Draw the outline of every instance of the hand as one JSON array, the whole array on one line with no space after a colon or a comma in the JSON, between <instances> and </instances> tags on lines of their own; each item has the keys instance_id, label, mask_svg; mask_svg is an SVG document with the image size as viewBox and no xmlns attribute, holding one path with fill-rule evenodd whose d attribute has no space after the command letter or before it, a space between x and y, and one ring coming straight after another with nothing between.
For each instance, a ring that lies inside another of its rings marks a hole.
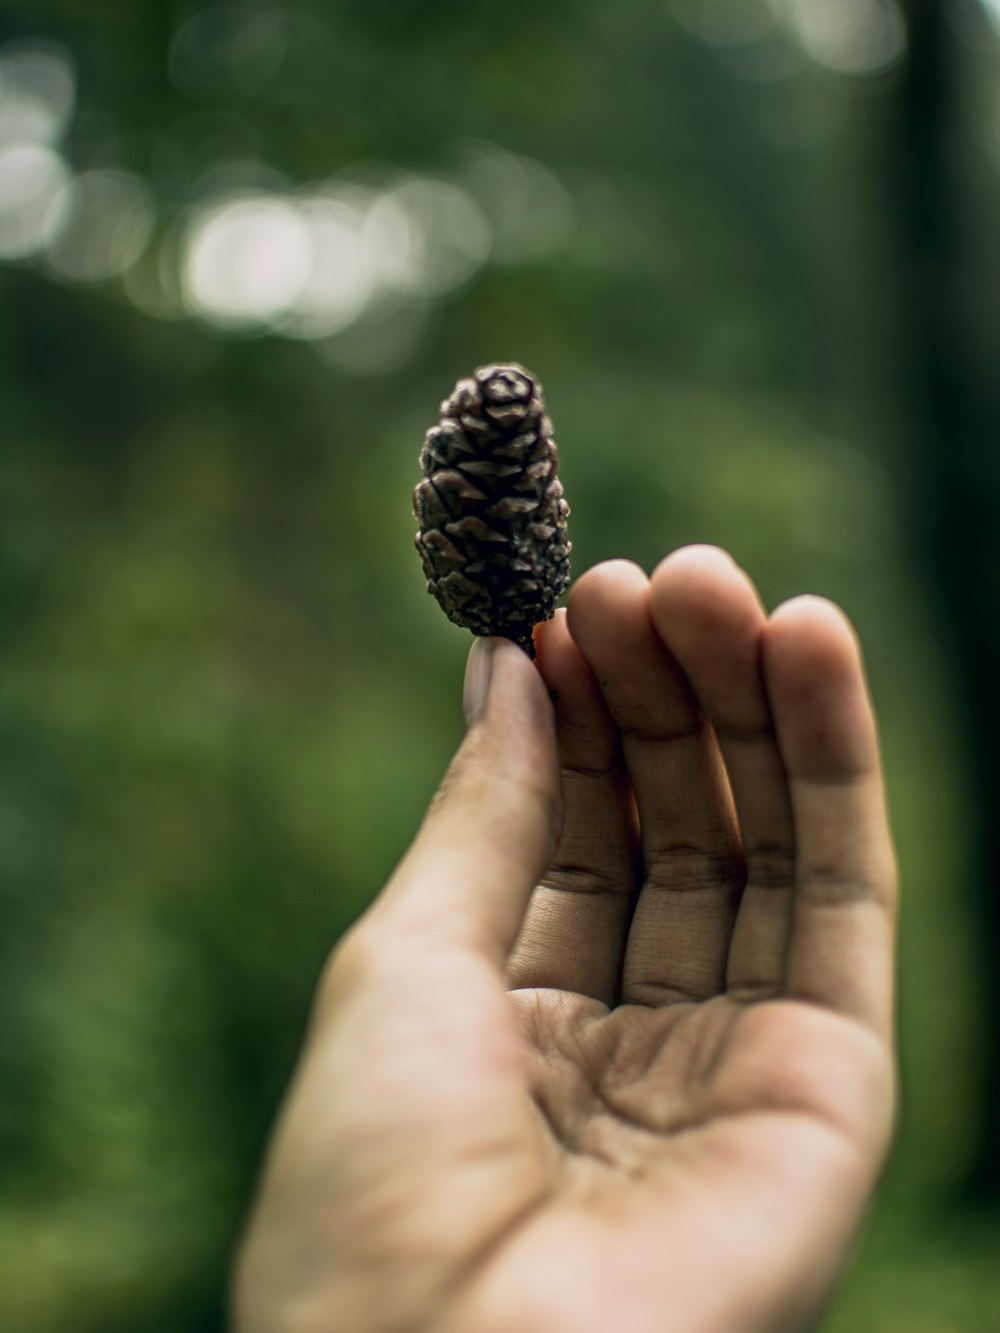
<instances>
[{"instance_id":1,"label":"hand","mask_svg":"<svg viewBox=\"0 0 1000 1333\"><path fill-rule=\"evenodd\" d=\"M538 631L539 669L506 641L477 642L466 682L475 720L418 837L381 897L335 952L320 987L310 1033L282 1116L236 1276L235 1307L238 1333L768 1333L812 1327L844 1261L887 1152L893 1112L892 988L895 882L874 727L855 639L840 611L816 598L795 599L767 618L749 580L720 550L690 547L665 560L651 579L625 561L598 566L578 581L565 614Z\"/></svg>"}]
</instances>

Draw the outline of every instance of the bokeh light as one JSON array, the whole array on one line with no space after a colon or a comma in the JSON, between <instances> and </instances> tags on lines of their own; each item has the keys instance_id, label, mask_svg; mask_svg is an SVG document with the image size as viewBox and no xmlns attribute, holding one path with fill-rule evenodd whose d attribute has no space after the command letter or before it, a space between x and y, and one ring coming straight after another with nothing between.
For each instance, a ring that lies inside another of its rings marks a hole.
<instances>
[{"instance_id":1,"label":"bokeh light","mask_svg":"<svg viewBox=\"0 0 1000 1333\"><path fill-rule=\"evenodd\" d=\"M183 245L182 280L189 312L227 331L269 332L304 340L323 339L339 332L359 318L370 303L378 306L374 319L387 309L422 310L422 303L447 297L474 276L490 255L492 232L484 212L464 189L450 181L408 175L378 189L346 179L300 193L261 192L216 196L195 208ZM401 330L412 326L413 319L402 319ZM388 350L385 364L396 361ZM389 339L398 348L399 337Z\"/></svg>"},{"instance_id":2,"label":"bokeh light","mask_svg":"<svg viewBox=\"0 0 1000 1333\"><path fill-rule=\"evenodd\" d=\"M651 569L671 545L710 540L731 550L770 606L808 589L841 601L859 627L881 720L907 901L901 953L903 1132L868 1239L825 1333L992 1333L1000 1298L1000 1206L957 1225L953 1209L1000 1117L1000 1015L978 846L995 810L988 727L996 674L979 647L993 634L997 326L1000 0L667 0L514 6L296 0L0 1L0 472L5 649L0 662L0 899L14 925L0 941L5 992L0 1111L0 1333L165 1333L222 1328L224 1275L327 945L362 910L413 832L461 729L462 634L424 596L409 514L421 437L457 375L496 357L522 359L544 378L572 503L575 572L617 555ZM953 97L927 96L935 66Z\"/></svg>"},{"instance_id":3,"label":"bokeh light","mask_svg":"<svg viewBox=\"0 0 1000 1333\"><path fill-rule=\"evenodd\" d=\"M65 188L69 180L69 169L60 154L48 146L28 143L16 143L0 149L0 259L15 260L27 258L41 251L57 236L65 215L66 201Z\"/></svg>"},{"instance_id":4,"label":"bokeh light","mask_svg":"<svg viewBox=\"0 0 1000 1333\"><path fill-rule=\"evenodd\" d=\"M334 339L323 355L360 374L400 364L417 350L429 307L458 293L489 263L510 267L543 260L569 241L575 219L571 195L556 173L539 161L483 139L462 140L445 148L440 172L415 173L374 161L355 174L318 182L294 181L263 159L253 117L216 104L180 117L153 139L145 178L109 162L107 146L93 167L76 175L59 146L69 127L77 98L73 61L62 48L45 42L0 47L0 260L20 261L42 256L50 278L90 286L124 278L124 293L137 308L156 318L194 317L227 334L268 333L308 342ZM324 21L271 5L213 5L182 20L169 47L170 79L185 96L203 102L273 91L283 65L334 39ZM382 355L373 353L377 329L386 343Z\"/></svg>"},{"instance_id":5,"label":"bokeh light","mask_svg":"<svg viewBox=\"0 0 1000 1333\"><path fill-rule=\"evenodd\" d=\"M803 66L803 57L839 75L873 76L900 62L906 50L906 26L897 0L670 0L671 11L684 28L716 50L721 62L736 73L757 81L771 81L797 73Z\"/></svg>"},{"instance_id":6,"label":"bokeh light","mask_svg":"<svg viewBox=\"0 0 1000 1333\"><path fill-rule=\"evenodd\" d=\"M54 273L68 281L96 283L120 276L138 260L148 242L154 223L153 202L149 191L139 177L123 171L105 169L82 173L69 181L54 204L60 219L59 228L46 247L46 258Z\"/></svg>"},{"instance_id":7,"label":"bokeh light","mask_svg":"<svg viewBox=\"0 0 1000 1333\"><path fill-rule=\"evenodd\" d=\"M312 339L331 335L348 325L360 314L371 295L374 281L373 267L364 239L364 229L370 202L370 194L361 188L348 186L303 199L297 207L308 231L310 248L310 275L295 303L281 323L280 331L287 336Z\"/></svg>"},{"instance_id":8,"label":"bokeh light","mask_svg":"<svg viewBox=\"0 0 1000 1333\"><path fill-rule=\"evenodd\" d=\"M62 137L72 114L75 97L75 77L71 58L63 48L49 44L9 43L0 49L0 143L21 143L54 144Z\"/></svg>"},{"instance_id":9,"label":"bokeh light","mask_svg":"<svg viewBox=\"0 0 1000 1333\"><path fill-rule=\"evenodd\" d=\"M785 0L795 32L804 48L817 63L837 73L849 75L874 75L889 68L901 61L906 49L906 28L896 0Z\"/></svg>"},{"instance_id":10,"label":"bokeh light","mask_svg":"<svg viewBox=\"0 0 1000 1333\"><path fill-rule=\"evenodd\" d=\"M126 297L138 311L156 320L180 320L190 316L187 298L182 285L182 249L185 238L179 228L168 228L157 234L136 262L122 275L122 285Z\"/></svg>"},{"instance_id":11,"label":"bokeh light","mask_svg":"<svg viewBox=\"0 0 1000 1333\"><path fill-rule=\"evenodd\" d=\"M10 43L0 48L0 260L23 260L38 254L58 233L65 215L64 191L71 171L56 146L66 128L75 103L75 78L70 57L59 47L47 44Z\"/></svg>"},{"instance_id":12,"label":"bokeh light","mask_svg":"<svg viewBox=\"0 0 1000 1333\"><path fill-rule=\"evenodd\" d=\"M288 201L264 195L252 195L211 203L195 213L185 244L183 285L192 311L223 327L246 330L271 325L293 306L304 290L311 271L311 250L308 226L299 211Z\"/></svg>"},{"instance_id":13,"label":"bokeh light","mask_svg":"<svg viewBox=\"0 0 1000 1333\"><path fill-rule=\"evenodd\" d=\"M436 179L413 177L386 191L373 205L365 227L365 239L380 282L388 288L440 297L457 289L473 276L486 260L491 248L491 230L485 215L467 193L455 184Z\"/></svg>"}]
</instances>

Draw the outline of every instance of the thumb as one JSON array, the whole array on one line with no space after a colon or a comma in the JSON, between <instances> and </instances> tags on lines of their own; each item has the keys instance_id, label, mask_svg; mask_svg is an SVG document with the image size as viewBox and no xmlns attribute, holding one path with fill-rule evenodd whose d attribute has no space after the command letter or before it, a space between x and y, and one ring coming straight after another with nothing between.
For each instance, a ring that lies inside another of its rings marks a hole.
<instances>
[{"instance_id":1,"label":"thumb","mask_svg":"<svg viewBox=\"0 0 1000 1333\"><path fill-rule=\"evenodd\" d=\"M549 867L557 845L561 815L561 783L555 735L554 712L541 676L522 650L505 638L482 638L473 644L466 675L465 704L470 726L418 833L376 908L385 925L424 935L430 943L448 940L488 953L502 965L515 942L532 889Z\"/></svg>"}]
</instances>

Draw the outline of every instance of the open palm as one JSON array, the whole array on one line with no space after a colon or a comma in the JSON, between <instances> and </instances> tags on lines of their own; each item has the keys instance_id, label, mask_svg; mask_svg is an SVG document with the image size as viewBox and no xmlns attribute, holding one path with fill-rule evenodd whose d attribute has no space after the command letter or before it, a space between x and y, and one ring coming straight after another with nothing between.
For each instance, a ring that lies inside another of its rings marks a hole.
<instances>
[{"instance_id":1,"label":"open palm","mask_svg":"<svg viewBox=\"0 0 1000 1333\"><path fill-rule=\"evenodd\" d=\"M826 603L801 598L767 618L748 579L718 550L694 547L665 560L652 579L622 561L596 567L576 585L568 612L539 632L539 668L555 709L524 656L504 644L474 663L469 677L492 672L486 702L415 844L382 897L333 958L241 1258L235 1294L239 1333L762 1333L811 1327L846 1256L886 1151L892 1114L891 991L894 879L874 730L854 640L842 616Z\"/></svg>"}]
</instances>

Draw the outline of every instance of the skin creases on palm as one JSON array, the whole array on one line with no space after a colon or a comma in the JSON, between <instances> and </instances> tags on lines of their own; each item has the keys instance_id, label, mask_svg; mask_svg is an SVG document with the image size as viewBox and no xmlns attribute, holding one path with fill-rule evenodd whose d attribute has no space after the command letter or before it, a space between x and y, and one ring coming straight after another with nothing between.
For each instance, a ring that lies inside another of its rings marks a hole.
<instances>
[{"instance_id":1,"label":"skin creases on palm","mask_svg":"<svg viewBox=\"0 0 1000 1333\"><path fill-rule=\"evenodd\" d=\"M236 1274L236 1333L641 1333L803 1333L814 1325L846 1259L885 1160L894 1115L893 964L896 888L874 723L857 643L842 613L816 598L797 599L768 616L746 574L715 548L688 548L668 557L651 578L625 561L596 566L576 584L566 613L536 631L537 665L504 641L479 641L472 676L487 685L461 749L414 843L383 892L334 955L272 1149Z\"/></svg>"},{"instance_id":2,"label":"skin creases on palm","mask_svg":"<svg viewBox=\"0 0 1000 1333\"><path fill-rule=\"evenodd\" d=\"M531 1093L556 1144L572 1155L593 1158L628 1176L641 1175L644 1164L660 1160L680 1138L743 1115L773 1115L780 1135L782 1116L804 1116L847 1138L865 1130L874 1135L887 1126L866 1126L854 1108L869 1104L869 1089L850 1086L863 1080L868 1064L873 1082L884 1073L877 1045L859 1025L804 1004L782 999L749 1006L718 996L702 1003L678 1003L659 1009L633 1005L611 1009L586 997L554 991L521 991L511 993L525 1036Z\"/></svg>"},{"instance_id":3,"label":"skin creases on palm","mask_svg":"<svg viewBox=\"0 0 1000 1333\"><path fill-rule=\"evenodd\" d=\"M763 1308L782 1310L781 1283L788 1267L804 1264L811 1274L788 1304L788 1329L806 1328L836 1272L857 1220L850 1203L870 1174L870 1154L884 1152L889 1123L871 1124L854 1109L888 1097L878 1046L859 1025L797 1002L766 1001L752 1007L717 997L701 1004L676 1004L659 1010L636 1005L611 1009L586 997L554 991L517 991L511 995L525 1038L528 1088L539 1122L526 1131L538 1145L538 1192L485 1246L486 1263L466 1276L461 1309L469 1329L513 1331L524 1318L539 1333L619 1327L631 1333L657 1333L677 1303L696 1311L713 1284L731 1282L735 1291L755 1290ZM647 1284L647 1308L655 1313L615 1323L614 1274L633 1271ZM562 1291L568 1310L547 1312L551 1285ZM684 1333L716 1328L693 1317L675 1326ZM719 1319L738 1318L722 1300ZM784 1329L784 1322L764 1322L761 1329ZM581 1263L579 1252L592 1252L593 1264Z\"/></svg>"}]
</instances>

